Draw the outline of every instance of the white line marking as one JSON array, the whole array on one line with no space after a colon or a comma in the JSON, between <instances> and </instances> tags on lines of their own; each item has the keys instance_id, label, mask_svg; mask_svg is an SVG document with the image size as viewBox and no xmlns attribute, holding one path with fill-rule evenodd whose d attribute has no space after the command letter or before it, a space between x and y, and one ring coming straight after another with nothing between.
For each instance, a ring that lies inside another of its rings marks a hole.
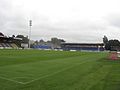
<instances>
[{"instance_id":1,"label":"white line marking","mask_svg":"<svg viewBox=\"0 0 120 90\"><path fill-rule=\"evenodd\" d=\"M5 80L10 81L21 84L25 84L25 83L14 80L3 77L0 76L0 78Z\"/></svg>"},{"instance_id":2,"label":"white line marking","mask_svg":"<svg viewBox=\"0 0 120 90\"><path fill-rule=\"evenodd\" d=\"M86 63L91 61L86 61L88 62L77 63L76 65L63 69L58 71L51 74L46 75L36 79L30 81L23 84L28 84L41 79L44 78L51 76L52 76L61 72L65 71L78 65Z\"/></svg>"},{"instance_id":3,"label":"white line marking","mask_svg":"<svg viewBox=\"0 0 120 90\"><path fill-rule=\"evenodd\" d=\"M25 84L23 85L28 84L41 79L44 78L51 76L52 76L61 72L65 71L78 65L86 63L91 61L86 61L88 62L77 63L76 65L69 67L66 68L58 71L51 74L46 75L36 79L32 80L28 82L22 82L11 79L10 79L0 76L0 78L5 80L10 81L21 84ZM19 78L18 76L17 78ZM20 78L21 78L21 77L20 76Z\"/></svg>"},{"instance_id":4,"label":"white line marking","mask_svg":"<svg viewBox=\"0 0 120 90\"><path fill-rule=\"evenodd\" d=\"M12 80L18 79L22 78L20 79L24 78L22 79L30 78L32 77L14 77L16 78L12 78Z\"/></svg>"}]
</instances>

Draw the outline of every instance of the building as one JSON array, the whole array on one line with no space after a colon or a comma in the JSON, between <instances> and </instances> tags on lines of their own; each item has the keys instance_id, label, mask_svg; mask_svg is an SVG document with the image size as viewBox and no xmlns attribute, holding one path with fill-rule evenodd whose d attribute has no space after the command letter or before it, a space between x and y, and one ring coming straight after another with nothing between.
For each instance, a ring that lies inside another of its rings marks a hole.
<instances>
[{"instance_id":1,"label":"building","mask_svg":"<svg viewBox=\"0 0 120 90\"><path fill-rule=\"evenodd\" d=\"M4 34L0 33L0 49L10 49L15 48L16 49L20 47L21 47L21 39L12 37L6 37Z\"/></svg>"},{"instance_id":2,"label":"building","mask_svg":"<svg viewBox=\"0 0 120 90\"><path fill-rule=\"evenodd\" d=\"M62 49L65 50L71 50L84 51L104 51L104 44L102 43L62 43L61 46Z\"/></svg>"}]
</instances>

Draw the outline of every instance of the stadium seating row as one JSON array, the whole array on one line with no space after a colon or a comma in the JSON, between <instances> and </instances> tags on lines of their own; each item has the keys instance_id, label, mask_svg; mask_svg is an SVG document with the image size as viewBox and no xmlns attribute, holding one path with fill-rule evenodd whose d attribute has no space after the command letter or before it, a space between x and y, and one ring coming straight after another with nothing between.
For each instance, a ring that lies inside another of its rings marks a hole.
<instances>
[{"instance_id":1,"label":"stadium seating row","mask_svg":"<svg viewBox=\"0 0 120 90\"><path fill-rule=\"evenodd\" d=\"M51 49L51 46L45 45L33 45L32 48L37 49Z\"/></svg>"},{"instance_id":2,"label":"stadium seating row","mask_svg":"<svg viewBox=\"0 0 120 90\"><path fill-rule=\"evenodd\" d=\"M18 49L19 47L14 43L0 43L0 49Z\"/></svg>"}]
</instances>

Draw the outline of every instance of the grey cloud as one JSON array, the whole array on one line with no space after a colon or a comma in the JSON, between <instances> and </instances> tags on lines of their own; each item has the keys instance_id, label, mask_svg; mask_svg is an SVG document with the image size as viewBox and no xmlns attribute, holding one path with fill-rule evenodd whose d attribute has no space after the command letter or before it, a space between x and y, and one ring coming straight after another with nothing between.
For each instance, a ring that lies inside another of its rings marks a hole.
<instances>
[{"instance_id":1,"label":"grey cloud","mask_svg":"<svg viewBox=\"0 0 120 90\"><path fill-rule=\"evenodd\" d=\"M72 22L60 22L52 24L49 23L39 24L35 27L34 25L32 29L33 35L32 34L33 38L38 37L36 38L46 37L50 38L51 37L59 37L64 38L69 42L100 42L98 41L102 42L102 38L104 34L104 30L106 31L107 26L108 28L107 23L103 22L104 23L99 22L95 23L97 22L85 21L87 22L83 21L85 22L80 21L82 22L78 21L80 22L74 22L70 21Z\"/></svg>"},{"instance_id":2,"label":"grey cloud","mask_svg":"<svg viewBox=\"0 0 120 90\"><path fill-rule=\"evenodd\" d=\"M68 41L66 42L102 42L102 39L103 35L107 35L110 37L118 36L119 38L118 34L115 33L118 32L120 27L120 16L118 15L110 15L104 18L99 18L97 21L96 19L92 20L86 20L82 19L77 21L71 21L73 20L65 21L67 20L63 21L53 22L52 21L49 17L43 15L39 15L37 12L33 12L31 15L31 18L28 18L27 14L26 13L21 10L23 9L16 9L15 11L10 2L11 1L5 0L0 0L0 32L2 32L8 35L12 35L15 34L15 35L19 34L28 35L29 25L28 27L29 21L28 23L29 19L32 19L33 20L32 33L32 39L38 39L45 38L46 40L51 38L53 37L57 37L62 38L66 40ZM112 32L114 35L111 35ZM19 10L21 11L16 11ZM112 28L110 27L113 26ZM119 29L116 29L117 28Z\"/></svg>"},{"instance_id":3,"label":"grey cloud","mask_svg":"<svg viewBox=\"0 0 120 90\"><path fill-rule=\"evenodd\" d=\"M106 19L109 23L110 25L115 27L120 28L120 14L111 14L107 16Z\"/></svg>"}]
</instances>

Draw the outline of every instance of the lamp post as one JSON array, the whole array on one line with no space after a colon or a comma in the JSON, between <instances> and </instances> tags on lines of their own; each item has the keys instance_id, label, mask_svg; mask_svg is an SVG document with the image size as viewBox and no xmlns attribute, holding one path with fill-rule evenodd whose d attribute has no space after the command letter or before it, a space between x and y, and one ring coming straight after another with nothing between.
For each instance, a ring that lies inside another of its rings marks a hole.
<instances>
[{"instance_id":1,"label":"lamp post","mask_svg":"<svg viewBox=\"0 0 120 90\"><path fill-rule=\"evenodd\" d=\"M31 30L32 24L32 20L29 20L29 46L28 44L30 50L30 46L31 34Z\"/></svg>"}]
</instances>

